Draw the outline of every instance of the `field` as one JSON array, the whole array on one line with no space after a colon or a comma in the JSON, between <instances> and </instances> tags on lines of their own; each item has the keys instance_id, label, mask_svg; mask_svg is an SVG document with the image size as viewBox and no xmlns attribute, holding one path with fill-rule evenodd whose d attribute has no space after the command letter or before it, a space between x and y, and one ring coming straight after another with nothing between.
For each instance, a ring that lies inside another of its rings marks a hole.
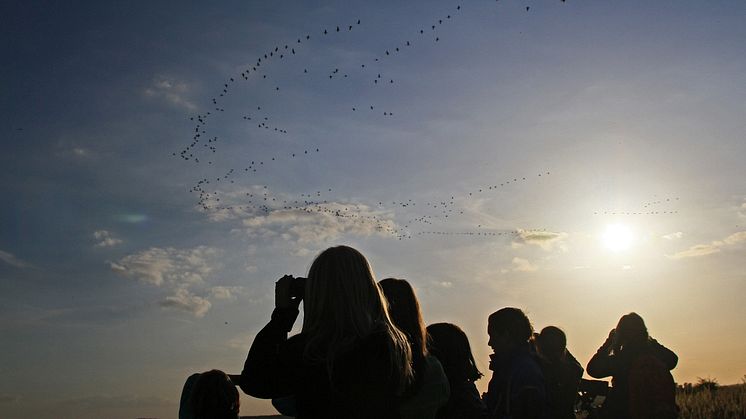
<instances>
[{"instance_id":1,"label":"field","mask_svg":"<svg viewBox=\"0 0 746 419\"><path fill-rule=\"evenodd\" d=\"M746 384L739 385L722 386L715 389L705 389L697 391L679 391L677 394L677 403L681 410L680 419L739 419L746 418Z\"/></svg>"},{"instance_id":2,"label":"field","mask_svg":"<svg viewBox=\"0 0 746 419\"><path fill-rule=\"evenodd\" d=\"M680 389L677 393L677 404L680 409L680 419L746 419L746 384L740 385L720 386L713 389L690 390L688 391ZM284 418L281 416L242 416L242 419L247 418L271 418L275 419Z\"/></svg>"}]
</instances>

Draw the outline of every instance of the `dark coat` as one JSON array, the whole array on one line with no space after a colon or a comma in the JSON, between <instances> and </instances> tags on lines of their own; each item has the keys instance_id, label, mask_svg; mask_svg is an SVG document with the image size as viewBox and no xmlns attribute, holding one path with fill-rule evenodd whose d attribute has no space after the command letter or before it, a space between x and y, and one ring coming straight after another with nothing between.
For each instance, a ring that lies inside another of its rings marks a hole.
<instances>
[{"instance_id":1,"label":"dark coat","mask_svg":"<svg viewBox=\"0 0 746 419\"><path fill-rule=\"evenodd\" d=\"M578 388L584 371L581 365L568 350L562 359L551 361L544 358L539 358L539 362L544 375L547 388L550 412L553 419L575 419L574 407L578 396Z\"/></svg>"},{"instance_id":2,"label":"dark coat","mask_svg":"<svg viewBox=\"0 0 746 419\"><path fill-rule=\"evenodd\" d=\"M488 419L486 406L481 399L478 391L473 381L465 380L461 382L450 382L450 397L447 404L439 409L436 418L439 419Z\"/></svg>"},{"instance_id":3,"label":"dark coat","mask_svg":"<svg viewBox=\"0 0 746 419\"><path fill-rule=\"evenodd\" d=\"M612 377L612 387L604 404L604 410L611 418L627 418L629 414L629 373L634 362L643 354L651 354L657 358L671 371L677 364L678 358L675 353L651 338L645 344L636 346L626 347L612 355L608 339L587 364L587 371L590 376L597 378Z\"/></svg>"},{"instance_id":4,"label":"dark coat","mask_svg":"<svg viewBox=\"0 0 746 419\"><path fill-rule=\"evenodd\" d=\"M488 386L488 391L482 396L488 409L489 417L498 419L508 417L515 419L538 418L547 418L549 414L545 382L539 364L530 350L528 343L520 345L501 359L492 354L490 368L494 372Z\"/></svg>"},{"instance_id":5,"label":"dark coat","mask_svg":"<svg viewBox=\"0 0 746 419\"><path fill-rule=\"evenodd\" d=\"M396 390L400 387L390 368L389 348L387 342L387 336L384 332L374 333L356 343L334 360L331 378L326 363L311 363L304 359L307 338L301 333L287 339L287 335L298 314L298 309L275 309L271 320L257 335L249 351L241 376L240 387L248 395L264 399L294 396L299 419L318 418L358 418L363 419L384 418L399 419Z\"/></svg>"}]
</instances>

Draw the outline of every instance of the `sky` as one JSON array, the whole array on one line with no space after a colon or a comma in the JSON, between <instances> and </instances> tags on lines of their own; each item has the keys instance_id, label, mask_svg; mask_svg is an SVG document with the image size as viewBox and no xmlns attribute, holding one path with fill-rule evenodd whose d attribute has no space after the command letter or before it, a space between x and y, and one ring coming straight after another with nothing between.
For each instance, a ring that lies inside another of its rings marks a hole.
<instances>
[{"instance_id":1,"label":"sky","mask_svg":"<svg viewBox=\"0 0 746 419\"><path fill-rule=\"evenodd\" d=\"M4 1L0 7L0 194L0 416L10 418L175 417L182 385L189 374L215 368L239 374L255 333L270 319L274 281L286 274L304 276L316 253L342 243L358 248L369 260L377 278L406 278L416 287L426 323L446 321L460 325L468 334L479 368L488 374L487 316L506 305L524 309L537 329L556 324L568 334L568 349L585 365L623 313L641 313L652 336L678 354L677 383L710 376L723 384L740 383L746 373L746 163L746 54L746 3L739 1L459 1L395 2L285 1L103 2ZM242 395L242 415L273 413L270 403Z\"/></svg>"}]
</instances>

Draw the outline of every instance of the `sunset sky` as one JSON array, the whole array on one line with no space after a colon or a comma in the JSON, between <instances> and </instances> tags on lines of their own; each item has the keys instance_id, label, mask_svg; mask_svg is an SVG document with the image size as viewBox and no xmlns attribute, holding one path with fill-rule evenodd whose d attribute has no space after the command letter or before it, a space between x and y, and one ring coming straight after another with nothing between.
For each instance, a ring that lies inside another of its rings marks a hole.
<instances>
[{"instance_id":1,"label":"sunset sky","mask_svg":"<svg viewBox=\"0 0 746 419\"><path fill-rule=\"evenodd\" d=\"M90 418L175 417L183 381L192 373L214 368L239 374L254 335L270 318L275 280L285 274L304 276L315 255L331 245L350 244L368 257L378 278L405 277L416 287L426 323L452 321L467 331L480 369L488 374L487 315L505 306L523 307L537 329L554 324L567 332L569 350L585 365L622 314L635 311L646 320L651 335L678 354L677 383L711 376L723 384L740 383L746 369L746 1L445 1L412 2L329 1L103 2L4 1L0 7L0 194L0 415L4 418ZM242 395L242 415L273 413L270 403Z\"/></svg>"}]
</instances>

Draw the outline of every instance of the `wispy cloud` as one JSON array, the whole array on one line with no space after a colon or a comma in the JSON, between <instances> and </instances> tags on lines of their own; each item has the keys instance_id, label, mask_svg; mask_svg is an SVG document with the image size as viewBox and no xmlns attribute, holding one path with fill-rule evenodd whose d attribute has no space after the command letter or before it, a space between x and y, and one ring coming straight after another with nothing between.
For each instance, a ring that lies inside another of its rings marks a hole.
<instances>
[{"instance_id":1,"label":"wispy cloud","mask_svg":"<svg viewBox=\"0 0 746 419\"><path fill-rule=\"evenodd\" d=\"M680 239L683 237L683 233L679 231L680 232L677 232L671 233L663 236L661 237L667 240L675 240Z\"/></svg>"},{"instance_id":2,"label":"wispy cloud","mask_svg":"<svg viewBox=\"0 0 746 419\"><path fill-rule=\"evenodd\" d=\"M188 312L198 317L203 317L210 309L212 303L204 296L196 295L190 287L204 284L206 280L219 266L215 260L219 252L217 249L205 246L199 246L191 249L159 248L155 247L127 256L116 262L109 263L112 270L126 277L159 287L163 287L171 290L172 294L159 302L160 306ZM235 288L226 287L212 294L217 298L234 295L237 291Z\"/></svg>"},{"instance_id":3,"label":"wispy cloud","mask_svg":"<svg viewBox=\"0 0 746 419\"><path fill-rule=\"evenodd\" d=\"M162 248L154 247L144 251L127 256L118 261L109 263L111 269L127 277L157 286L161 286L165 284L177 287L203 282L206 276L213 272L217 266L213 260L219 251L215 248L204 246L199 246L191 249Z\"/></svg>"},{"instance_id":4,"label":"wispy cloud","mask_svg":"<svg viewBox=\"0 0 746 419\"><path fill-rule=\"evenodd\" d=\"M143 92L146 97L160 99L173 106L191 111L197 110L197 106L189 99L190 89L189 85L172 77L158 76L153 81L149 87L145 88Z\"/></svg>"},{"instance_id":5,"label":"wispy cloud","mask_svg":"<svg viewBox=\"0 0 746 419\"><path fill-rule=\"evenodd\" d=\"M512 270L519 272L534 272L538 270L538 267L526 259L520 258L515 256L512 260Z\"/></svg>"},{"instance_id":6,"label":"wispy cloud","mask_svg":"<svg viewBox=\"0 0 746 419\"><path fill-rule=\"evenodd\" d=\"M210 301L205 298L195 295L185 288L180 288L172 295L167 297L158 303L163 307L172 308L190 313L199 318L204 317L211 307Z\"/></svg>"},{"instance_id":7,"label":"wispy cloud","mask_svg":"<svg viewBox=\"0 0 746 419\"><path fill-rule=\"evenodd\" d=\"M721 252L724 249L734 247L746 241L746 231L741 231L730 235L721 240L717 240L707 244L698 244L693 246L686 250L678 252L672 255L668 255L669 258L674 259L679 259L705 256Z\"/></svg>"},{"instance_id":8,"label":"wispy cloud","mask_svg":"<svg viewBox=\"0 0 746 419\"><path fill-rule=\"evenodd\" d=\"M31 264L17 257L11 253L0 250L0 261L1 261L11 266L22 269L34 267Z\"/></svg>"},{"instance_id":9,"label":"wispy cloud","mask_svg":"<svg viewBox=\"0 0 746 419\"><path fill-rule=\"evenodd\" d=\"M238 221L240 229L251 237L274 238L304 246L332 241L344 235L373 236L395 236L399 230L390 212L373 209L367 205L350 202L291 202L289 197L281 195L273 195L258 185L231 191L220 191L221 201L209 204L218 204L225 209L207 212L210 221L219 222ZM249 195L262 198L262 207L246 203Z\"/></svg>"},{"instance_id":10,"label":"wispy cloud","mask_svg":"<svg viewBox=\"0 0 746 419\"><path fill-rule=\"evenodd\" d=\"M237 296L246 293L246 288L239 286L217 286L210 288L210 296L213 298L223 300L236 300Z\"/></svg>"},{"instance_id":11,"label":"wispy cloud","mask_svg":"<svg viewBox=\"0 0 746 419\"><path fill-rule=\"evenodd\" d=\"M565 240L569 234L562 232L541 231L531 230L519 230L513 241L513 247L519 247L525 244L534 245L538 246L545 250L549 251L557 248L562 251L566 250Z\"/></svg>"},{"instance_id":12,"label":"wispy cloud","mask_svg":"<svg viewBox=\"0 0 746 419\"><path fill-rule=\"evenodd\" d=\"M123 242L122 240L114 237L109 231L105 230L98 230L93 233L93 238L97 241L94 245L94 247L110 247L115 246Z\"/></svg>"}]
</instances>

